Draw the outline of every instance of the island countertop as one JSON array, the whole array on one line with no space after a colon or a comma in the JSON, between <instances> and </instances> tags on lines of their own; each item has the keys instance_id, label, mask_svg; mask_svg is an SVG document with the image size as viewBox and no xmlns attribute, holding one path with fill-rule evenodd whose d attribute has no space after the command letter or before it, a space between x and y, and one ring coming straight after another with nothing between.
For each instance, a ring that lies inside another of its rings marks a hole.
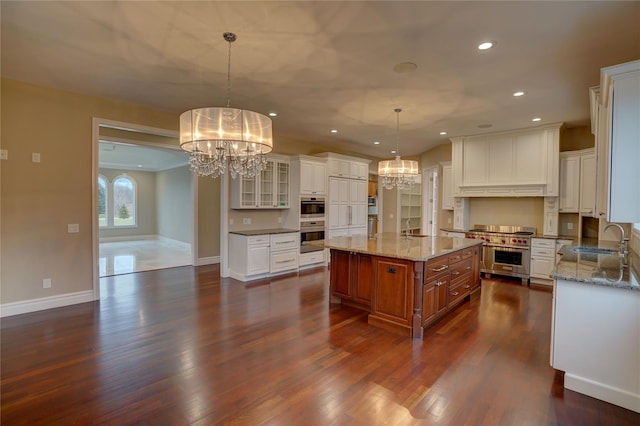
<instances>
[{"instance_id":1,"label":"island countertop","mask_svg":"<svg viewBox=\"0 0 640 426\"><path fill-rule=\"evenodd\" d=\"M628 255L628 265L623 267L623 258L617 255L586 253L577 253L572 250L577 246L564 246L560 251L561 257L551 275L555 279L604 286L635 290L640 291L640 257L631 250ZM600 248L613 248L616 246L600 242Z\"/></svg>"},{"instance_id":2,"label":"island countertop","mask_svg":"<svg viewBox=\"0 0 640 426\"><path fill-rule=\"evenodd\" d=\"M311 243L313 245L318 245L333 249L374 255L379 256L417 261L423 261L461 249L482 244L482 241L472 239L431 236L413 236L407 237L393 233L382 233L373 238L362 236L339 237Z\"/></svg>"}]
</instances>

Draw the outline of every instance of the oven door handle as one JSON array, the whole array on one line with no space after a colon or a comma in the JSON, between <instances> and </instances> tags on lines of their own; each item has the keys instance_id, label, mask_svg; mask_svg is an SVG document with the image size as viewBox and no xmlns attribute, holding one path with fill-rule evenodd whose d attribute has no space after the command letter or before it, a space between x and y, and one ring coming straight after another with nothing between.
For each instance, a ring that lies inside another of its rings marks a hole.
<instances>
[{"instance_id":1,"label":"oven door handle","mask_svg":"<svg viewBox=\"0 0 640 426\"><path fill-rule=\"evenodd\" d=\"M496 244L486 244L483 246L487 247L496 248L515 249L524 251L528 251L529 249L528 247L514 246L508 246Z\"/></svg>"}]
</instances>

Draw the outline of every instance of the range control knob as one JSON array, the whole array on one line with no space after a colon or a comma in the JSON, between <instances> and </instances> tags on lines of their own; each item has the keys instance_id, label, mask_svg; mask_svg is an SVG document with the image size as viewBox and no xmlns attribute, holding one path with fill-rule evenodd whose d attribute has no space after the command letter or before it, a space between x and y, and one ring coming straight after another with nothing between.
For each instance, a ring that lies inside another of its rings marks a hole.
<instances>
[{"instance_id":1,"label":"range control knob","mask_svg":"<svg viewBox=\"0 0 640 426\"><path fill-rule=\"evenodd\" d=\"M505 241L507 240L503 239L501 240L502 244L505 244L507 242Z\"/></svg>"},{"instance_id":2,"label":"range control knob","mask_svg":"<svg viewBox=\"0 0 640 426\"><path fill-rule=\"evenodd\" d=\"M513 240L512 238L512 242L514 243L518 242L518 240L514 238Z\"/></svg>"}]
</instances>

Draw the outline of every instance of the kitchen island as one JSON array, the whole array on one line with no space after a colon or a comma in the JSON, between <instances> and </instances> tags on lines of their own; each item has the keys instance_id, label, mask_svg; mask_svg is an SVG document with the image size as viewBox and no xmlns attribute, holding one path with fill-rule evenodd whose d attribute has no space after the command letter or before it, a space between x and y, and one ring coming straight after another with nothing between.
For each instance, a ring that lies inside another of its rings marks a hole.
<instances>
[{"instance_id":1,"label":"kitchen island","mask_svg":"<svg viewBox=\"0 0 640 426\"><path fill-rule=\"evenodd\" d=\"M640 257L631 250L626 260L616 252L608 253L601 249L610 249L616 246L600 242L600 253L584 251L584 247L566 246L560 250L561 258L552 274L554 279L550 361L553 367L564 372L564 387L640 413Z\"/></svg>"},{"instance_id":2,"label":"kitchen island","mask_svg":"<svg viewBox=\"0 0 640 426\"><path fill-rule=\"evenodd\" d=\"M424 329L462 302L480 287L480 263L481 241L463 238L403 236L390 233L383 233L372 239L365 236L342 237L325 240L324 246L330 248L331 256L330 285L332 301L369 311L368 320L369 324L415 338L422 338Z\"/></svg>"}]
</instances>

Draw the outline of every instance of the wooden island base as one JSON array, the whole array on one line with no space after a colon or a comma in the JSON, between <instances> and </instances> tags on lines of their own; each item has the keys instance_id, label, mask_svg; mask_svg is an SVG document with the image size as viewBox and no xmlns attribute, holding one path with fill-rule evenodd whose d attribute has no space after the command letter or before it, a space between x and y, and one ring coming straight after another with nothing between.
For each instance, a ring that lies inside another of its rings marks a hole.
<instances>
[{"instance_id":1,"label":"wooden island base","mask_svg":"<svg viewBox=\"0 0 640 426\"><path fill-rule=\"evenodd\" d=\"M422 338L424 329L464 301L466 297L480 288L480 245L476 244L456 250L449 250L444 254L433 256L426 260L411 260L338 249L331 246L330 280L332 300L370 312L368 319L369 324L400 334L416 338Z\"/></svg>"}]
</instances>

